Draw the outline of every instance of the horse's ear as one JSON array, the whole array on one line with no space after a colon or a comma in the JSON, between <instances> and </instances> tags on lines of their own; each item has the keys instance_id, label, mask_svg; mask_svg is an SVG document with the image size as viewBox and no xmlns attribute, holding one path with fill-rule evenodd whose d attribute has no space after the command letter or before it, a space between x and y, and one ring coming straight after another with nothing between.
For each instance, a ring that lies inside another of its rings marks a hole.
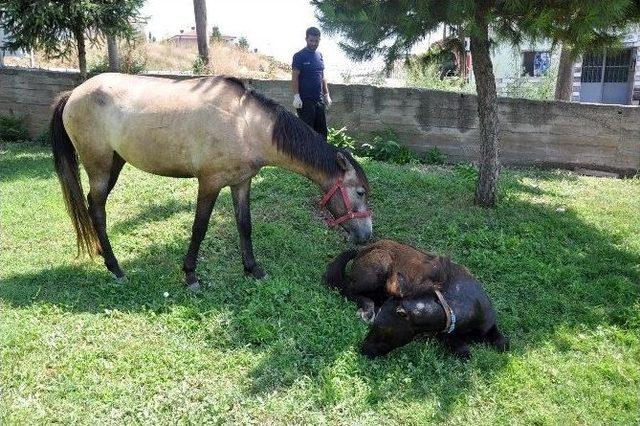
<instances>
[{"instance_id":1,"label":"horse's ear","mask_svg":"<svg viewBox=\"0 0 640 426\"><path fill-rule=\"evenodd\" d=\"M338 152L336 156L336 161L337 159L338 164L342 169L345 172L350 170L353 169L353 166L349 160L342 152Z\"/></svg>"},{"instance_id":2,"label":"horse's ear","mask_svg":"<svg viewBox=\"0 0 640 426\"><path fill-rule=\"evenodd\" d=\"M407 280L405 276L400 272L393 272L389 274L385 287L387 292L391 296L402 298L406 294L407 288Z\"/></svg>"},{"instance_id":3,"label":"horse's ear","mask_svg":"<svg viewBox=\"0 0 640 426\"><path fill-rule=\"evenodd\" d=\"M434 286L441 287L447 281L448 277L448 272L451 267L451 262L450 258L446 257L438 257L433 263L433 268L429 277L433 282Z\"/></svg>"}]
</instances>

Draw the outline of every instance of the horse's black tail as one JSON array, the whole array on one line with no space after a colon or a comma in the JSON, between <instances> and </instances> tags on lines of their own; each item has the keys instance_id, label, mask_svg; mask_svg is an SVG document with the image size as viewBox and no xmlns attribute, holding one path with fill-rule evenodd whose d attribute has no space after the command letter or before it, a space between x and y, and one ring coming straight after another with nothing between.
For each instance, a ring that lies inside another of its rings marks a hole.
<instances>
[{"instance_id":1,"label":"horse's black tail","mask_svg":"<svg viewBox=\"0 0 640 426\"><path fill-rule=\"evenodd\" d=\"M325 283L329 286L339 290L343 290L346 284L345 273L345 269L348 262L355 258L358 254L358 249L350 249L343 252L331 261L327 267L325 274Z\"/></svg>"},{"instance_id":2,"label":"horse's black tail","mask_svg":"<svg viewBox=\"0 0 640 426\"><path fill-rule=\"evenodd\" d=\"M100 251L100 246L98 238L90 217L80 178L79 168L76 151L67 133L62 120L63 111L72 92L64 92L55 101L53 114L50 126L50 133L55 169L60 182L67 209L76 230L78 255L84 252L92 256Z\"/></svg>"}]
</instances>

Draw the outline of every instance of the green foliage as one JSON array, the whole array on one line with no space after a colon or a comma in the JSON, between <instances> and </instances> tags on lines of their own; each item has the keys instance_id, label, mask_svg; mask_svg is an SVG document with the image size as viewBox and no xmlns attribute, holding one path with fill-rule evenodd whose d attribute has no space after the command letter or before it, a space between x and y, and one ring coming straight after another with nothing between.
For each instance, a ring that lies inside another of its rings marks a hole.
<instances>
[{"instance_id":1,"label":"green foliage","mask_svg":"<svg viewBox=\"0 0 640 426\"><path fill-rule=\"evenodd\" d=\"M383 131L373 132L371 142L363 144L360 151L366 156L376 160L400 164L405 164L410 162L417 161L417 156L408 148L400 143L397 135L391 128Z\"/></svg>"},{"instance_id":2,"label":"green foliage","mask_svg":"<svg viewBox=\"0 0 640 426\"><path fill-rule=\"evenodd\" d=\"M29 140L29 136L25 121L23 116L9 115L0 115L0 141L9 142L16 142L27 141Z\"/></svg>"},{"instance_id":3,"label":"green foliage","mask_svg":"<svg viewBox=\"0 0 640 426\"><path fill-rule=\"evenodd\" d=\"M409 167L364 160L362 164L370 180L374 232L443 255L468 268L482 282L498 314L498 324L511 340L511 351L501 354L483 344L471 344L472 359L463 365L434 339L418 340L372 362L358 352L368 327L355 317L357 306L322 284L327 261L349 246L340 233L326 228L312 210L311 199L319 194L317 187L299 175L271 167L263 168L252 182L253 238L256 258L269 274L260 282L244 276L230 190L221 190L199 255L198 272L204 290L195 297L185 289L181 262L188 247L198 180L157 177L126 165L107 202L107 223L113 249L129 279L116 283L99 259L76 258L75 237L52 165L51 148L28 144L4 144L0 156L0 220L3 226L0 262L0 425L64 424L413 425L639 425L638 392L640 385L640 217L638 180L582 177L569 172L503 169L499 188L500 206L490 210L473 207L471 192L460 172L471 167Z\"/></svg>"},{"instance_id":4,"label":"green foliage","mask_svg":"<svg viewBox=\"0 0 640 426\"><path fill-rule=\"evenodd\" d=\"M600 41L609 43L618 36L617 31L640 14L640 2L633 0L590 1L578 0L555 1L549 0L535 2L515 0L495 2L429 0L417 2L403 2L358 0L346 2L339 0L312 0L312 4L317 8L319 18L325 33L342 35L347 40L339 45L352 58L360 60L370 59L376 55L383 55L388 68L392 67L395 61L410 53L412 47L443 24L458 27L466 36L481 35L483 25L488 24L496 36L519 43L525 38L548 38L576 46L591 46Z\"/></svg>"},{"instance_id":5,"label":"green foliage","mask_svg":"<svg viewBox=\"0 0 640 426\"><path fill-rule=\"evenodd\" d=\"M249 47L249 43L246 37L243 36L239 38L238 43L237 43L240 48L247 50Z\"/></svg>"},{"instance_id":6,"label":"green foliage","mask_svg":"<svg viewBox=\"0 0 640 426\"><path fill-rule=\"evenodd\" d=\"M119 72L130 74L139 74L145 72L147 69L147 54L144 48L141 48L139 44L135 42L125 42L120 46L119 51L120 68ZM95 74L109 72L109 64L108 55L105 55L94 62L88 64L88 73Z\"/></svg>"},{"instance_id":7,"label":"green foliage","mask_svg":"<svg viewBox=\"0 0 640 426\"><path fill-rule=\"evenodd\" d=\"M426 151L424 160L426 164L439 165L444 164L446 160L446 155L436 147L434 147Z\"/></svg>"},{"instance_id":8,"label":"green foliage","mask_svg":"<svg viewBox=\"0 0 640 426\"><path fill-rule=\"evenodd\" d=\"M505 95L514 98L520 98L538 100L554 100L555 96L555 90L558 73L558 65L556 60L547 72L542 77L534 77L524 76L516 78L505 87ZM519 69L514 71L514 75L519 75Z\"/></svg>"},{"instance_id":9,"label":"green foliage","mask_svg":"<svg viewBox=\"0 0 640 426\"><path fill-rule=\"evenodd\" d=\"M466 82L463 78L455 76L451 77L442 77L438 63L419 64L414 62L408 62L405 66L407 71L406 76L407 86L425 88L436 90L462 92L474 92L474 86Z\"/></svg>"},{"instance_id":10,"label":"green foliage","mask_svg":"<svg viewBox=\"0 0 640 426\"><path fill-rule=\"evenodd\" d=\"M213 26L211 31L210 38L210 42L217 42L222 40L222 35L220 31L218 26Z\"/></svg>"},{"instance_id":11,"label":"green foliage","mask_svg":"<svg viewBox=\"0 0 640 426\"><path fill-rule=\"evenodd\" d=\"M132 39L135 35L132 23L140 20L140 10L145 0L125 0L121 1L105 0L72 0L60 1L38 0L25 1L21 0L6 0L1 3L0 23L9 37L5 44L8 49L32 48L42 50L49 57L69 57L76 47L79 37L88 37L90 42L95 43L100 42L106 33L126 39Z\"/></svg>"},{"instance_id":12,"label":"green foliage","mask_svg":"<svg viewBox=\"0 0 640 426\"><path fill-rule=\"evenodd\" d=\"M331 144L339 148L346 149L352 152L355 152L357 147L355 141L352 137L348 135L346 127L343 127L339 129L332 128L328 129L327 141Z\"/></svg>"},{"instance_id":13,"label":"green foliage","mask_svg":"<svg viewBox=\"0 0 640 426\"><path fill-rule=\"evenodd\" d=\"M479 172L476 166L472 164L467 163L465 164L459 164L455 165L453 169L456 175L464 182L471 187L478 180L478 176Z\"/></svg>"},{"instance_id":14,"label":"green foliage","mask_svg":"<svg viewBox=\"0 0 640 426\"><path fill-rule=\"evenodd\" d=\"M427 164L444 164L446 157L437 147L428 150L422 159L410 149L399 142L398 136L392 129L388 129L381 131L372 132L368 142L361 143L347 133L347 128L343 127L339 129L331 128L328 131L327 141L334 146L345 149L361 157L367 157L375 160L380 161L398 164L416 163L421 161Z\"/></svg>"},{"instance_id":15,"label":"green foliage","mask_svg":"<svg viewBox=\"0 0 640 426\"><path fill-rule=\"evenodd\" d=\"M205 63L201 57L197 57L194 61L192 68L192 71L194 75L203 75L207 74L207 67Z\"/></svg>"}]
</instances>

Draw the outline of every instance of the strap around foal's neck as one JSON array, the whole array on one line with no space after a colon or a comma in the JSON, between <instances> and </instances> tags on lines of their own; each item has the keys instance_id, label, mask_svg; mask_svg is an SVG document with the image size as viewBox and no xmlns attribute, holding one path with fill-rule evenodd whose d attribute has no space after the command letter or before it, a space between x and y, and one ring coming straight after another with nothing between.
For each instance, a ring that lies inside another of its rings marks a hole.
<instances>
[{"instance_id":1,"label":"strap around foal's neck","mask_svg":"<svg viewBox=\"0 0 640 426\"><path fill-rule=\"evenodd\" d=\"M438 299L444 310L446 317L446 324L443 332L448 334L452 333L455 329L456 325L456 316L455 314L440 291L436 289L435 293Z\"/></svg>"}]
</instances>

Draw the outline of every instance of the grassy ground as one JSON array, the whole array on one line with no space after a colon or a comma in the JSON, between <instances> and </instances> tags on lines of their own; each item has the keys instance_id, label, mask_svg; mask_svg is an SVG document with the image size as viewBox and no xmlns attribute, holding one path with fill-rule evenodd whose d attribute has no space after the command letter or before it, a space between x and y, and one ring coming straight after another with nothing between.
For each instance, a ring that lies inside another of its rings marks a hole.
<instances>
[{"instance_id":1,"label":"grassy ground","mask_svg":"<svg viewBox=\"0 0 640 426\"><path fill-rule=\"evenodd\" d=\"M473 175L468 167L434 168L365 163L373 188L374 229L378 236L393 237L444 254L465 265L483 281L499 312L499 324L511 339L512 350L504 355L482 346L472 346L473 360L463 365L434 342L415 342L383 359L370 361L357 354L366 326L356 319L354 306L320 284L326 262L346 245L341 235L324 227L311 207L318 190L304 178L276 169L266 169L256 178L252 195L256 254L270 276L259 282L243 277L229 191L220 196L202 249L199 271L208 288L195 297L183 289L181 263L188 241L196 192L195 181L155 177L126 166L107 206L109 230L115 252L130 279L124 285L113 281L100 262L74 258L75 245L48 149L29 144L1 146L0 357L0 424L67 423L198 423L459 424L639 424L640 367L640 181L579 177L565 172L505 171L501 179L499 207L488 211L472 206Z\"/></svg>"}]
</instances>

